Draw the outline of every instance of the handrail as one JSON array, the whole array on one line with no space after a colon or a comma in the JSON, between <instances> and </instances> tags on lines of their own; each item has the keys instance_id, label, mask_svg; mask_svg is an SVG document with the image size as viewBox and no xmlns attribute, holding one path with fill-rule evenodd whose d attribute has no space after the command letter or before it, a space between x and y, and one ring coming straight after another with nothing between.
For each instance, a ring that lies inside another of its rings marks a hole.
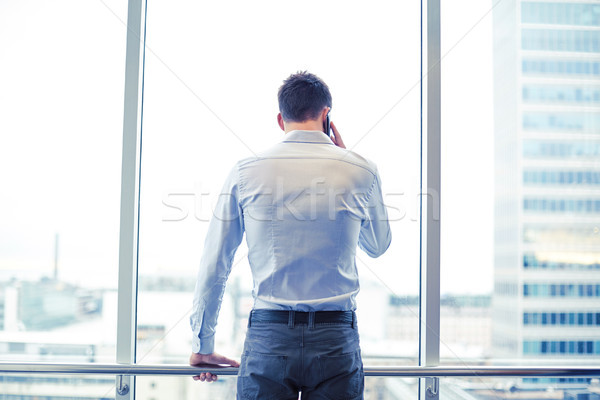
<instances>
[{"instance_id":1,"label":"handrail","mask_svg":"<svg viewBox=\"0 0 600 400\"><path fill-rule=\"evenodd\" d=\"M472 368L460 366L423 367L391 366L369 366L364 368L365 376L410 377L503 377L520 376L600 376L600 366L573 367L555 366L480 366ZM186 365L119 364L65 363L0 362L0 373L32 374L41 373L74 374L144 375L196 375L202 372L208 372L220 375L237 375L239 369L230 367L216 368L193 367Z\"/></svg>"}]
</instances>

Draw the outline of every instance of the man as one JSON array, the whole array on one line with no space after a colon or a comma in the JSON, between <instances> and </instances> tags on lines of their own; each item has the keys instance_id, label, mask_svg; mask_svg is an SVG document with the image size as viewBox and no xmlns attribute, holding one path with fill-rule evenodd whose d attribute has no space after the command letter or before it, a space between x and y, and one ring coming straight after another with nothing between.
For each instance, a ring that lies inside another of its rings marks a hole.
<instances>
[{"instance_id":1,"label":"man","mask_svg":"<svg viewBox=\"0 0 600 400\"><path fill-rule=\"evenodd\" d=\"M264 153L238 162L227 179L208 231L195 293L194 308L190 321L194 336L190 365L222 364L238 367L239 363L214 352L214 333L220 304L235 252L245 232L253 278L254 307L251 313L238 378L238 399L297 399L300 391L303 399L363 399L364 378L355 313L359 283L355 260L356 244L371 257L378 257L389 248L391 236L386 210L383 204L381 186L376 166L352 151L346 150L336 126L332 122L333 138L324 133L332 101L328 86L313 74L301 72L286 78L278 93L279 107L278 122L285 135L283 141ZM194 378L203 381L215 381L216 375L204 373Z\"/></svg>"}]
</instances>

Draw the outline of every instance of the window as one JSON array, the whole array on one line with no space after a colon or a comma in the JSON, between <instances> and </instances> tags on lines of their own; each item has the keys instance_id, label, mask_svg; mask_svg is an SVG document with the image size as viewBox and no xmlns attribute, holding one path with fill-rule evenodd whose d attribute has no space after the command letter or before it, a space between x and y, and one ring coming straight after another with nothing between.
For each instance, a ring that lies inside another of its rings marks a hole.
<instances>
[{"instance_id":1,"label":"window","mask_svg":"<svg viewBox=\"0 0 600 400\"><path fill-rule=\"evenodd\" d=\"M600 325L598 318L598 313L575 313L571 312L567 313L563 312L559 313L537 312L525 312L523 315L523 324L536 326L537 325L567 325L590 326L595 326ZM580 315L580 316L576 321L576 316Z\"/></svg>"},{"instance_id":2,"label":"window","mask_svg":"<svg viewBox=\"0 0 600 400\"><path fill-rule=\"evenodd\" d=\"M41 0L27 3L5 2L0 7L0 51L2 62L0 109L0 164L3 193L0 210L0 342L0 357L5 361L90 362L110 363L115 361L115 345L120 191L125 41L126 31L119 18L125 18L126 8L124 2L109 1L89 3L70 1L50 4Z\"/></svg>"},{"instance_id":3,"label":"window","mask_svg":"<svg viewBox=\"0 0 600 400\"><path fill-rule=\"evenodd\" d=\"M570 354L595 354L598 350L597 346L599 342L589 341L573 341L537 340L523 341L523 354L536 355L548 354L552 355L569 353Z\"/></svg>"},{"instance_id":4,"label":"window","mask_svg":"<svg viewBox=\"0 0 600 400\"><path fill-rule=\"evenodd\" d=\"M141 165L138 318L138 363L183 363L189 358L191 336L188 317L203 244L214 205L226 176L237 160L255 155L283 140L283 133L277 125L277 89L288 75L304 68L322 77L331 89L333 100L331 118L340 130L348 147L378 164L395 239L387 253L376 260L357 251L357 266L361 280L361 291L357 299L362 351L366 364L384 355L398 357L398 362L415 366L418 358L419 310L418 306L419 278L420 91L420 42L399 37L420 37L420 4L377 2L366 8L344 3L305 2L299 9L295 3L273 3L278 15L294 16L289 20L256 11L256 5L243 1L209 3L186 1L148 3L147 42L150 49L146 55L142 161ZM245 240L237 252L227 284L216 332L216 351L237 358L241 354L249 311L252 307L252 283ZM315 8L336 18L326 23L308 17ZM159 328L139 334L141 326L155 326ZM325 37L327 44L307 47L307 43L320 43ZM235 379L230 379L223 386L235 386ZM195 386L193 390L204 393L208 389ZM302 21L303 29L294 26ZM368 25L368 30L355 28Z\"/></svg>"},{"instance_id":5,"label":"window","mask_svg":"<svg viewBox=\"0 0 600 400\"><path fill-rule=\"evenodd\" d=\"M600 132L600 116L592 113L555 113L527 112L523 114L523 129L527 131L552 131L579 132L596 133Z\"/></svg>"},{"instance_id":6,"label":"window","mask_svg":"<svg viewBox=\"0 0 600 400\"><path fill-rule=\"evenodd\" d=\"M536 297L598 297L598 293L594 289L595 285L586 285L582 284L565 286L567 285L545 284L535 284L531 283L529 284L524 284L523 289L523 294L526 298L527 296Z\"/></svg>"},{"instance_id":7,"label":"window","mask_svg":"<svg viewBox=\"0 0 600 400\"><path fill-rule=\"evenodd\" d=\"M525 59L522 62L522 71L525 76L535 75L544 76L554 76L554 77L562 75L568 76L573 75L583 75L596 76L600 75L600 63L592 61L573 61L551 60Z\"/></svg>"},{"instance_id":8,"label":"window","mask_svg":"<svg viewBox=\"0 0 600 400\"><path fill-rule=\"evenodd\" d=\"M393 222L394 246L381 260L358 260L363 285L361 295L364 356L403 356L402 363L415 364L418 345L419 183L419 82L423 73L419 65L419 5L374 2L367 8L334 2L305 4L291 13L288 4L273 5L275 12L301 19L312 7L337 17L329 23L314 22L314 31L286 29L288 22L256 12L256 4L236 3L161 2L148 5L143 137L142 170L140 201L139 271L138 354L138 363L181 363L189 352L188 306L212 203L227 170L236 160L276 142L280 135L273 122L274 93L282 78L296 69L311 69L331 84L336 101L333 113L348 145L379 163ZM594 107L600 103L598 48L598 4L532 1L488 3L462 0L442 4L442 107L443 189L441 338L443 363L456 364L456 360L537 359L536 355L565 356L572 363L600 352L597 327L600 313L591 305L600 294L600 262L597 221L600 177L597 163L600 120ZM126 13L123 5L108 1L85 5L70 1L63 9L38 2L32 7L7 2L0 13L0 47L3 56L1 132L11 132L0 145L0 164L6 172L3 201L0 297L0 354L21 359L103 362L113 360L118 252L118 228L124 46ZM224 302L218 343L223 352L237 353L251 286L241 247ZM84 343L35 343L22 339L40 331L68 342L64 327L82 322ZM281 49L306 41L300 32L317 42L325 36L328 45L299 50L297 59ZM589 384L588 378L534 378L517 384ZM138 394L149 389L148 398L164 398L151 390L171 386L140 378ZM35 383L71 384L61 378L45 377ZM113 386L112 380L89 378L84 383ZM553 330L550 338L539 335L539 324ZM93 344L90 334L108 341Z\"/></svg>"},{"instance_id":9,"label":"window","mask_svg":"<svg viewBox=\"0 0 600 400\"><path fill-rule=\"evenodd\" d=\"M526 198L523 199L523 210L527 212L546 213L562 213L566 212L587 213L596 213L600 212L600 200L594 199L557 199L535 198ZM588 180L593 180L595 177L589 177Z\"/></svg>"},{"instance_id":10,"label":"window","mask_svg":"<svg viewBox=\"0 0 600 400\"><path fill-rule=\"evenodd\" d=\"M524 1L521 5L521 22L531 24L550 24L559 26L564 25L597 26L600 22L600 13L596 4L578 4Z\"/></svg>"},{"instance_id":11,"label":"window","mask_svg":"<svg viewBox=\"0 0 600 400\"><path fill-rule=\"evenodd\" d=\"M523 173L523 183L527 185L596 185L600 185L600 171L572 171L556 170L552 171L544 170L525 170ZM573 207L578 207L582 208L584 203L573 203Z\"/></svg>"},{"instance_id":12,"label":"window","mask_svg":"<svg viewBox=\"0 0 600 400\"><path fill-rule=\"evenodd\" d=\"M596 31L581 30L581 31L574 30L552 29L522 29L522 50L569 52L596 52L600 51L600 33Z\"/></svg>"},{"instance_id":13,"label":"window","mask_svg":"<svg viewBox=\"0 0 600 400\"><path fill-rule=\"evenodd\" d=\"M532 104L550 104L554 103L563 104L571 103L580 104L584 103L595 104L600 103L600 89L596 87L580 85L578 86L542 86L538 84L529 83L523 85L522 94L522 99L525 103Z\"/></svg>"}]
</instances>

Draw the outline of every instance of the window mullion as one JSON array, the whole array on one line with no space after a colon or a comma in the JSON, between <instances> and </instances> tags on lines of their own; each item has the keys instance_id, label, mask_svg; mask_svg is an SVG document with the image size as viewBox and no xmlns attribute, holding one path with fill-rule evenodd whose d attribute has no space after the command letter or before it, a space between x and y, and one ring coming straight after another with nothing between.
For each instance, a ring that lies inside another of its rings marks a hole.
<instances>
[{"instance_id":1,"label":"window mullion","mask_svg":"<svg viewBox=\"0 0 600 400\"><path fill-rule=\"evenodd\" d=\"M116 357L117 364L131 364L135 362L136 340L137 282L137 255L139 208L139 187L141 128L143 76L143 53L145 41L145 0L129 0L128 5L124 106L122 162L120 224L118 303ZM126 375L117 377L115 400L129 400L135 398L134 387L134 377Z\"/></svg>"},{"instance_id":2,"label":"window mullion","mask_svg":"<svg viewBox=\"0 0 600 400\"><path fill-rule=\"evenodd\" d=\"M422 37L421 52L422 56L421 103L421 135L422 139L421 152L421 221L420 320L420 339L419 366L439 366L440 320L440 214L441 184L441 93L440 89L441 79L440 56L440 0L422 0ZM421 399L439 399L439 385L438 378L420 378L419 395Z\"/></svg>"}]
</instances>

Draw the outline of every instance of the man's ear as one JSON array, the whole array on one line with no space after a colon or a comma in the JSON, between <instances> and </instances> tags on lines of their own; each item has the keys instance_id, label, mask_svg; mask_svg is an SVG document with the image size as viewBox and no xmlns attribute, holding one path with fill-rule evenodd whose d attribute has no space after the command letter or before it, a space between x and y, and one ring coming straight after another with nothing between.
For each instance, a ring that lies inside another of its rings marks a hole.
<instances>
[{"instance_id":1,"label":"man's ear","mask_svg":"<svg viewBox=\"0 0 600 400\"><path fill-rule=\"evenodd\" d=\"M330 112L331 108L329 107L325 107L322 111L321 116L321 120L324 121L325 121L328 113Z\"/></svg>"},{"instance_id":2,"label":"man's ear","mask_svg":"<svg viewBox=\"0 0 600 400\"><path fill-rule=\"evenodd\" d=\"M285 128L283 118L281 114L282 113L278 113L277 118L278 123L281 129L285 131Z\"/></svg>"}]
</instances>

